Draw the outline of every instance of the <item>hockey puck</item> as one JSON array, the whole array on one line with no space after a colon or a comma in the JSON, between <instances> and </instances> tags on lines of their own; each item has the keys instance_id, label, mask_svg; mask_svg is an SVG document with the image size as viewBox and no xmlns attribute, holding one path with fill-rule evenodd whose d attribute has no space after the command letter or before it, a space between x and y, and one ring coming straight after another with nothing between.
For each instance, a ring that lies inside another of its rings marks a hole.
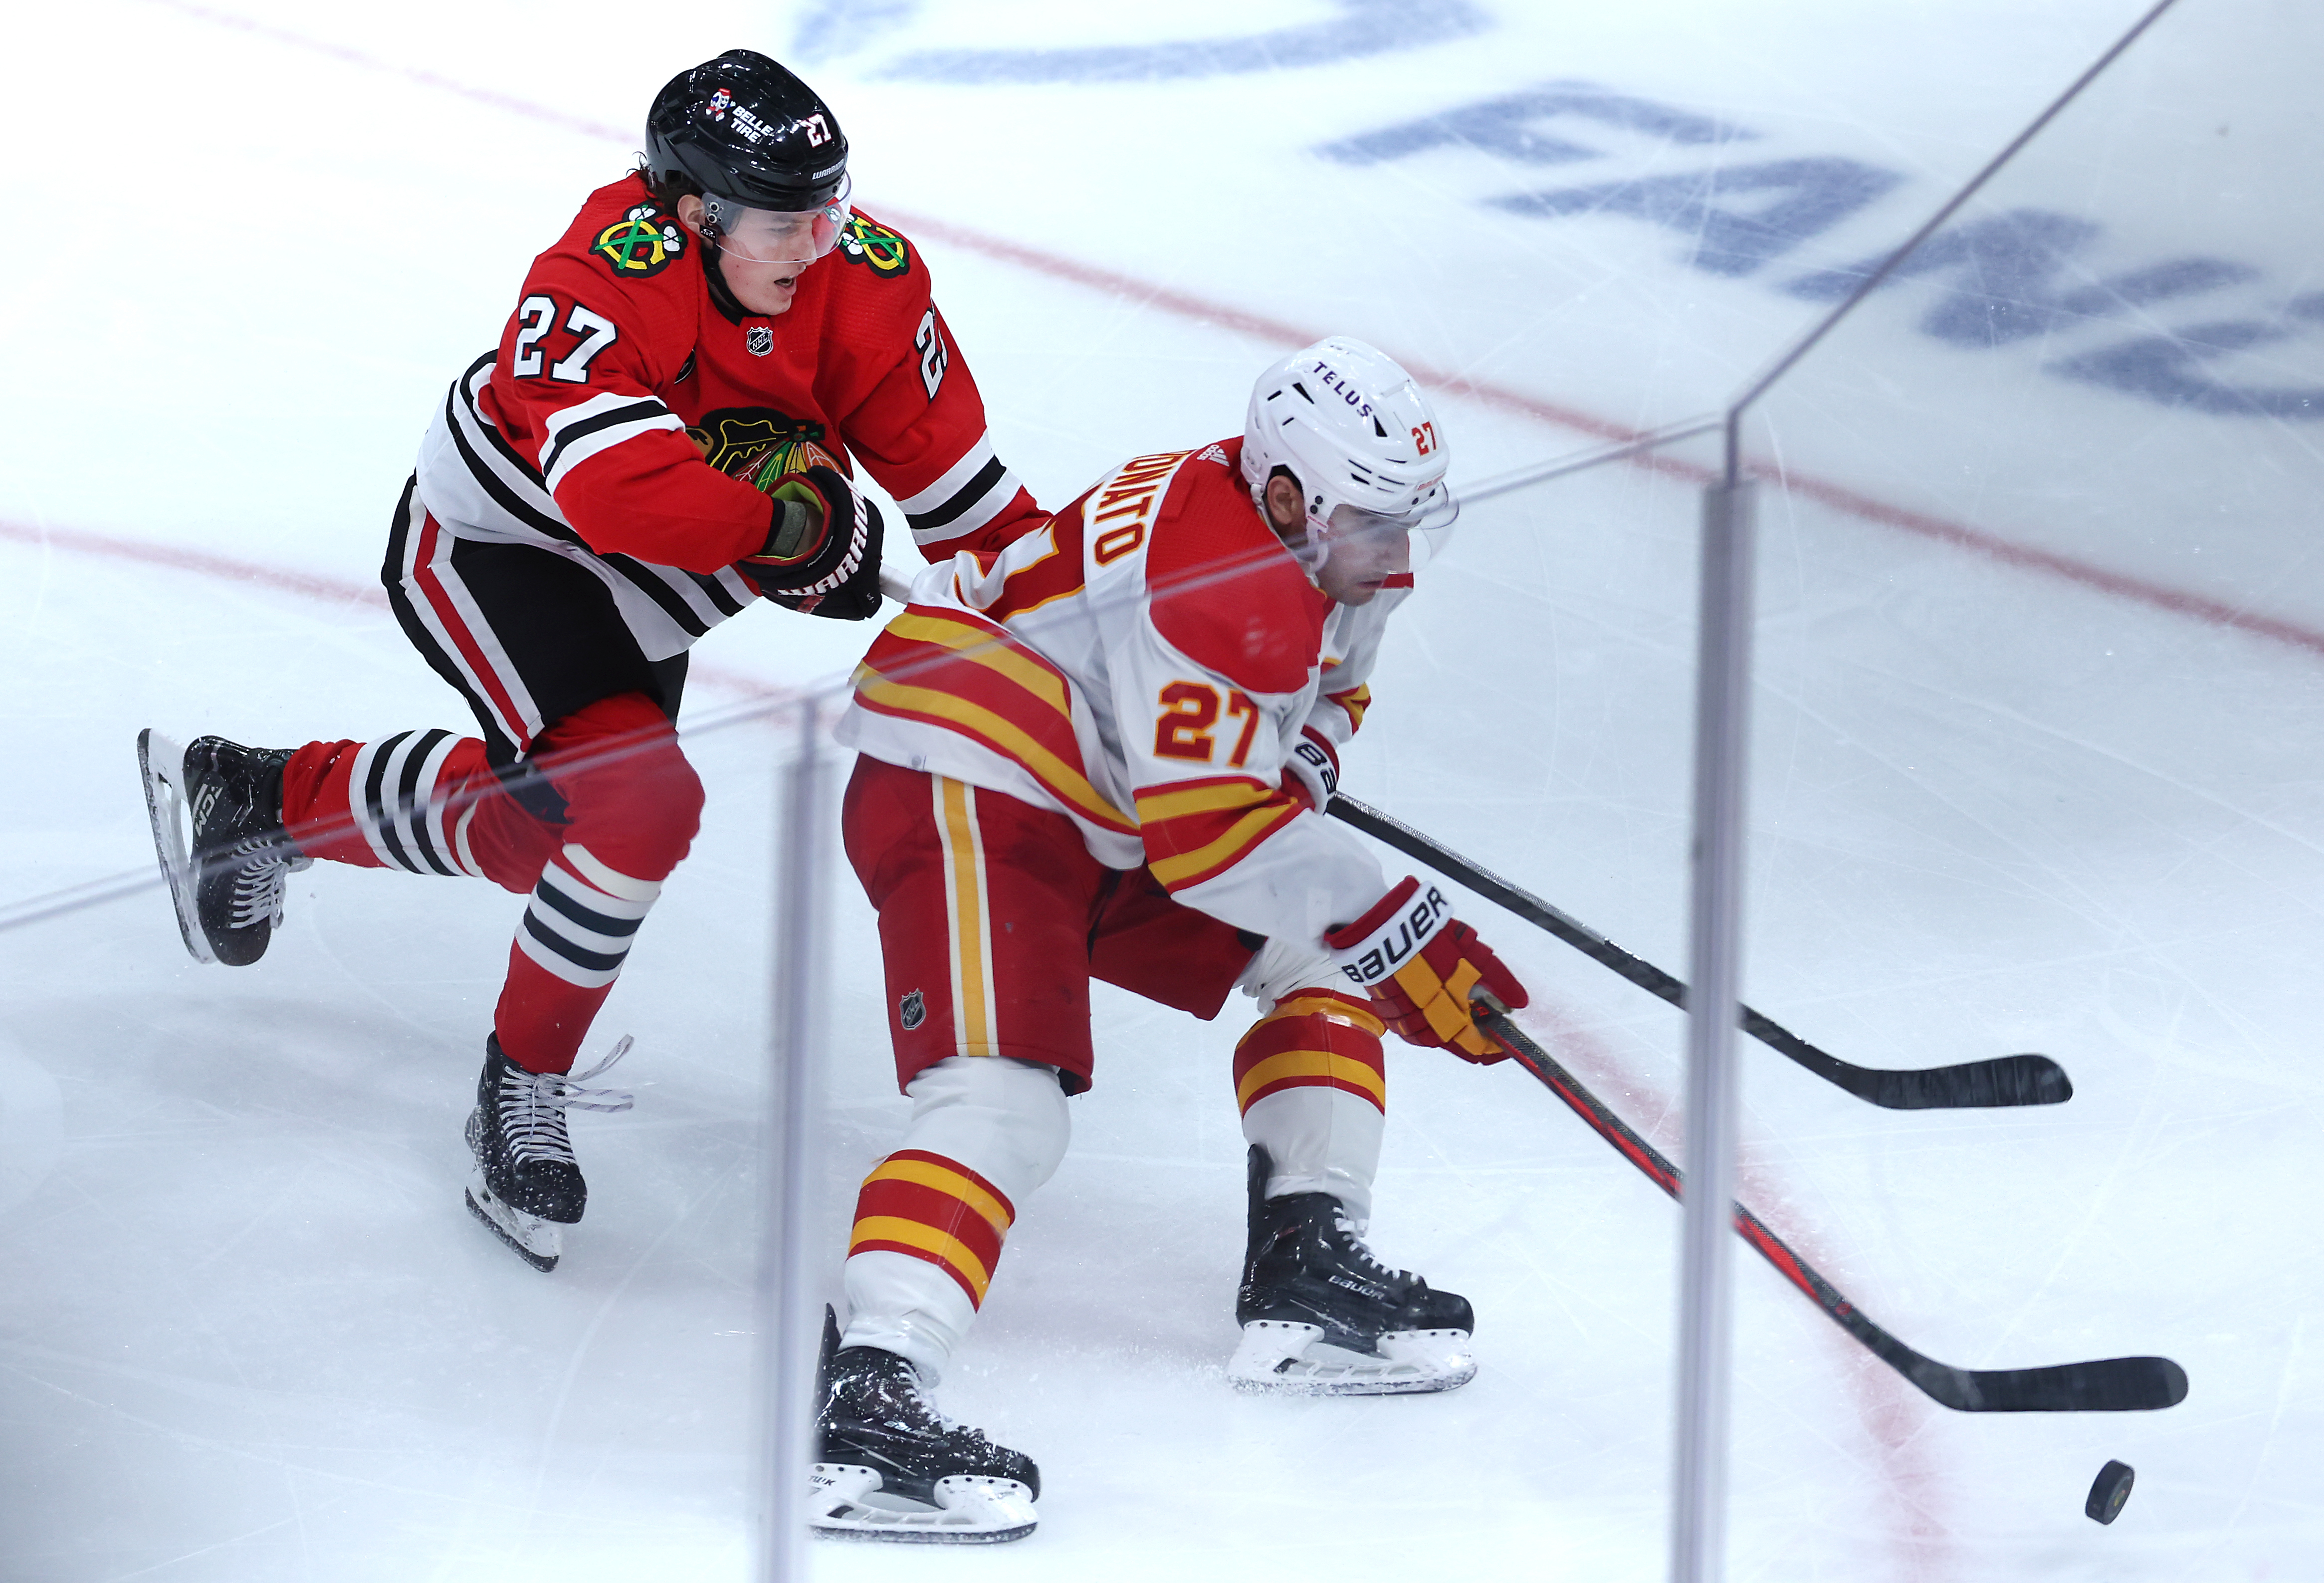
<instances>
[{"instance_id":1,"label":"hockey puck","mask_svg":"<svg viewBox=\"0 0 2324 1583\"><path fill-rule=\"evenodd\" d=\"M2119 1460L2109 1460L2102 1467L2091 1487L2085 1504L2086 1515L2100 1524L2110 1524L2119 1514L2127 1501L2135 1481L2135 1469Z\"/></svg>"}]
</instances>

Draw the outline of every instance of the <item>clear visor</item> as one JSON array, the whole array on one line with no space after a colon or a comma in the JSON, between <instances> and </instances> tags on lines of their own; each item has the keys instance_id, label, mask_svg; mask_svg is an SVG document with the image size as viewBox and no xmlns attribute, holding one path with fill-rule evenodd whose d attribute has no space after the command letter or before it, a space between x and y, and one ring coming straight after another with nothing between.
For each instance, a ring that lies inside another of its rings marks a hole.
<instances>
[{"instance_id":1,"label":"clear visor","mask_svg":"<svg viewBox=\"0 0 2324 1583\"><path fill-rule=\"evenodd\" d=\"M747 263L809 264L833 249L846 222L850 182L843 176L838 190L822 205L805 211L789 211L754 208L722 197L705 195L704 232L726 256Z\"/></svg>"},{"instance_id":2,"label":"clear visor","mask_svg":"<svg viewBox=\"0 0 2324 1583\"><path fill-rule=\"evenodd\" d=\"M1443 554L1459 513L1458 502L1441 482L1406 512L1388 514L1349 505L1335 505L1318 533L1311 518L1310 536L1319 540L1317 563L1327 558L1369 571L1395 575L1417 571Z\"/></svg>"}]
</instances>

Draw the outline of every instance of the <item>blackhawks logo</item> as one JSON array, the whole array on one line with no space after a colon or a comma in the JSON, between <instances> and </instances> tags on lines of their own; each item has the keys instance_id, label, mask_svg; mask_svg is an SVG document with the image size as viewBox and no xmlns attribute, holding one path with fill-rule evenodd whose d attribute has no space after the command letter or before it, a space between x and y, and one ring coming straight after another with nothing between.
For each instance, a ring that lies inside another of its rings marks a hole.
<instances>
[{"instance_id":1,"label":"blackhawks logo","mask_svg":"<svg viewBox=\"0 0 2324 1583\"><path fill-rule=\"evenodd\" d=\"M826 431L821 423L790 417L769 407L724 408L706 413L687 431L711 467L762 488L784 476L813 465L837 466L821 443Z\"/></svg>"},{"instance_id":2,"label":"blackhawks logo","mask_svg":"<svg viewBox=\"0 0 2324 1583\"><path fill-rule=\"evenodd\" d=\"M600 231L587 251L601 257L616 277L645 279L659 273L685 252L686 232L655 205L646 204L629 208L623 218Z\"/></svg>"},{"instance_id":3,"label":"blackhawks logo","mask_svg":"<svg viewBox=\"0 0 2324 1583\"><path fill-rule=\"evenodd\" d=\"M899 234L859 214L852 213L839 236L839 249L849 261L868 265L875 274L884 279L900 277L908 272L910 263L908 246Z\"/></svg>"}]
</instances>

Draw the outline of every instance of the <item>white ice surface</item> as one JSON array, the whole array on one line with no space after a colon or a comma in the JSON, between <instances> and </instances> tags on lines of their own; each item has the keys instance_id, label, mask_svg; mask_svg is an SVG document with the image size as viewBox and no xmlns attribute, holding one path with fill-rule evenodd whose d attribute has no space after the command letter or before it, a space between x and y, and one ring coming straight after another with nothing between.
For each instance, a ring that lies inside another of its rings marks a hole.
<instances>
[{"instance_id":1,"label":"white ice surface","mask_svg":"<svg viewBox=\"0 0 2324 1583\"><path fill-rule=\"evenodd\" d=\"M852 18L856 46L810 66L854 140L861 202L913 228L1010 465L1052 504L1126 454L1232 432L1272 322L1355 333L1481 391L1443 399L1462 477L1589 443L1570 421L1647 424L1708 409L1817 311L1768 283L1892 244L2132 18L2125 3L1501 5L1472 36L1296 71L1107 85L947 85L883 74L916 50L1146 42L1330 20L1323 0L1096 14L1052 4L748 9L419 5L387 10L96 0L10 23L9 287L0 303L0 653L13 772L0 781L0 901L51 892L150 862L132 745L141 725L279 744L465 721L389 619L374 581L387 514L432 403L497 329L526 260L628 156L640 106L680 64ZM1884 1114L1748 1045L1745 1198L1877 1320L1943 1361L1988 1368L2155 1351L2187 1366L2188 1402L2152 1416L1964 1417L1920 1398L1753 1260L1739 1264L1732 1576L1935 1583L2309 1578L2323 1560L2324 1301L2315 983L2324 892L2324 591L2312 565L2318 425L2190 413L2042 372L2131 319L1970 352L1914 332L1930 282L1885 293L1770 403L1753 445L1816 486L1766 494L1748 997L1858 1063L1910 1067L2041 1049L2074 1074L2070 1106L2034 1112ZM0 938L0 1578L70 1580L742 1578L752 1549L755 1238L778 732L753 725L692 736L711 807L591 1042L634 1032L635 1112L575 1121L594 1201L553 1277L524 1269L462 1212L459 1129L520 901L487 887L318 866L292 883L290 927L253 970L192 966L157 889ZM1663 1568L1675 1211L1522 1073L1399 1050L1374 1244L1476 1302L1480 1375L1458 1393L1379 1402L1247 1400L1223 1384L1242 1211L1227 1017L1210 1025L1099 990L1100 1076L1061 1173L1025 1211L944 1402L1043 1465L1039 1534L998 1553L818 1550L819 1578L1659 1578ZM1682 971L1694 500L1689 477L1617 467L1479 511L1397 625L1347 785ZM2269 313L2314 290L2312 20L2262 0L2190 0L1979 211L2044 207L2104 225L2095 276L2197 253L2251 264L2251 284L2151 310L2149 329ZM1900 173L1890 195L1756 276L1689 269L1686 236L1622 215L1528 219L1478 200L1737 161L1828 155ZM1524 169L1462 147L1362 168L1317 159L1316 145L1539 83L1577 79L1753 131L1722 153L1558 121L1603 160ZM1675 1014L1480 902L1465 910L1536 991L1527 1025L1667 1150L1682 1030ZM854 1180L899 1134L870 916L837 864L824 1231L835 1276ZM844 673L869 634L761 610L701 645L687 723ZM2316 384L2324 358L2295 337L2218 366L2244 384ZM2138 1467L2137 1494L2110 1529L2080 1513L2107 1457ZM2031 565L1895 526L1902 513L2063 560Z\"/></svg>"}]
</instances>

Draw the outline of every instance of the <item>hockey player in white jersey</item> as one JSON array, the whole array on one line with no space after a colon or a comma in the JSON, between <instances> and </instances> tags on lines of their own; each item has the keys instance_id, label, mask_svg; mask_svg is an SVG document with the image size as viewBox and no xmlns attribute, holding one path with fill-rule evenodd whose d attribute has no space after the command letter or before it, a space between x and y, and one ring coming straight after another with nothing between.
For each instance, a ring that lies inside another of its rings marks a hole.
<instances>
[{"instance_id":1,"label":"hockey player in white jersey","mask_svg":"<svg viewBox=\"0 0 2324 1583\"><path fill-rule=\"evenodd\" d=\"M904 1142L863 1182L845 1264L849 1319L826 1353L816 1484L818 1526L896 1539L1003 1540L1031 1531L1039 1477L1030 1459L938 1417L926 1397L983 1300L1014 1218L1063 1157L1069 1097L1092 1084L1087 982L1098 977L1207 1020L1238 986L1259 1003L1232 1068L1250 1153L1250 1228L1229 1375L1245 1388L1354 1394L1443 1391L1471 1377L1470 1304L1375 1259L1362 1241L1386 1112L1385 1031L1481 1062L1505 1054L1471 1020L1472 990L1522 1006L1526 991L1429 885L1388 880L1367 847L1319 812L1336 783L1339 748L1360 725L1386 619L1411 589L1413 551L1450 526L1445 449L1432 408L1403 369L1363 343L1333 338L1270 367L1253 392L1244 435L1196 449L1137 457L1005 548L964 551L923 573L861 666L841 738L860 751L842 819L850 858L880 916L890 1033L912 1116Z\"/></svg>"}]
</instances>

